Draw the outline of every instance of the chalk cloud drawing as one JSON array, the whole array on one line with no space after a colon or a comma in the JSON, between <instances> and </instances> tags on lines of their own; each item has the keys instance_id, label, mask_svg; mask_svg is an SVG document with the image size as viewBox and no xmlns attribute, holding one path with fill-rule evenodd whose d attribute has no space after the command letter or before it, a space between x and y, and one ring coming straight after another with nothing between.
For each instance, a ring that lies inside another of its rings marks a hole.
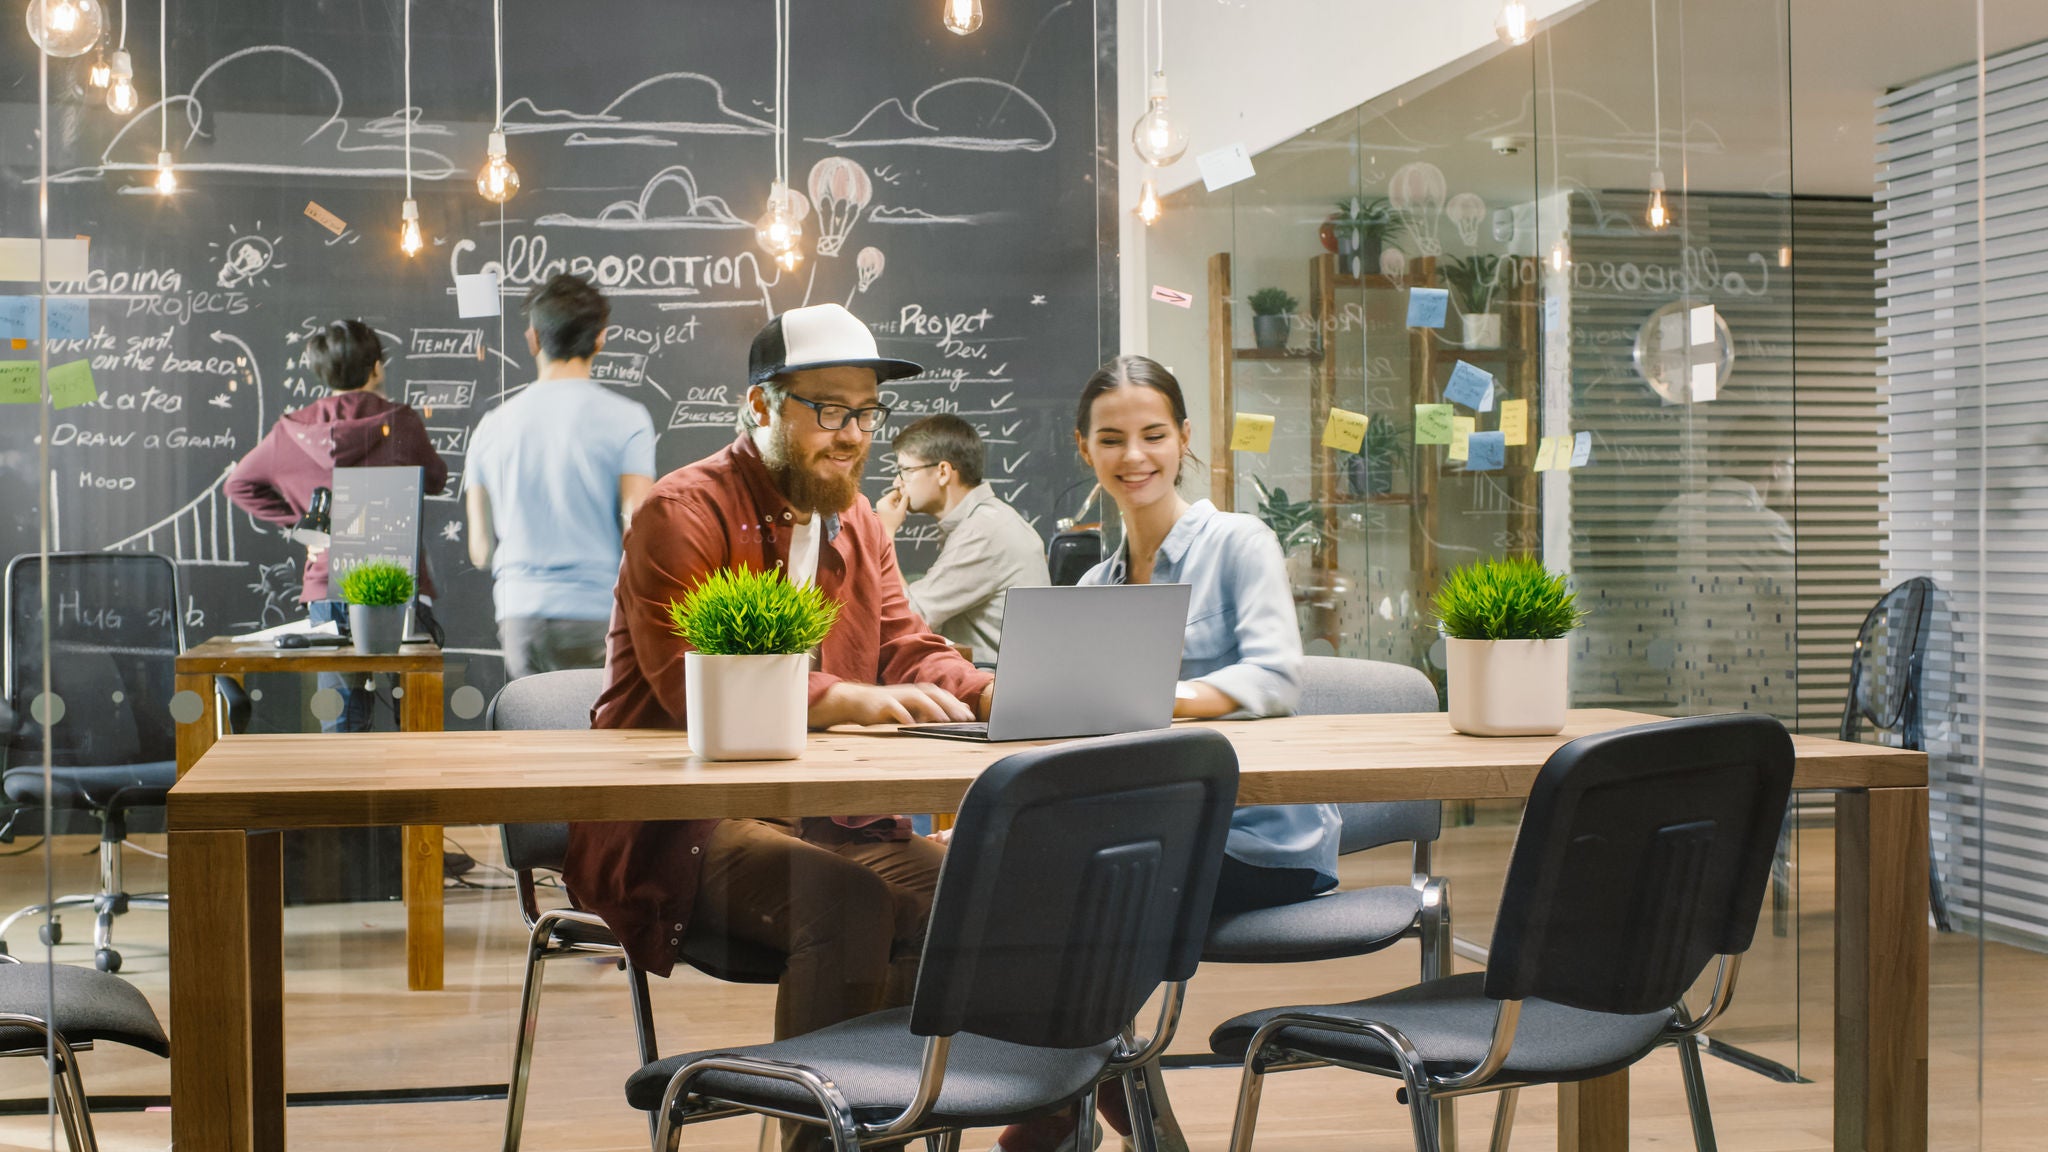
<instances>
[{"instance_id":1,"label":"chalk cloud drawing","mask_svg":"<svg viewBox=\"0 0 2048 1152\"><path fill-rule=\"evenodd\" d=\"M751 229L754 225L736 216L723 198L700 194L694 174L685 166L677 165L662 169L649 180L636 199L614 201L593 217L580 217L566 213L549 213L536 218L536 226L621 231L649 231L691 229Z\"/></svg>"},{"instance_id":2,"label":"chalk cloud drawing","mask_svg":"<svg viewBox=\"0 0 2048 1152\"><path fill-rule=\"evenodd\" d=\"M1634 126L1627 118L1597 99L1571 89L1559 89L1556 95L1559 110L1542 140L1547 148L1553 139L1562 153L1575 159L1649 161L1657 151L1655 131ZM1665 131L1664 152L1686 155L1721 155L1729 152L1725 140L1712 124L1696 119ZM1520 112L1515 118L1473 130L1466 139L1477 142L1512 133L1531 137L1536 123L1535 95L1525 91Z\"/></svg>"},{"instance_id":3,"label":"chalk cloud drawing","mask_svg":"<svg viewBox=\"0 0 2048 1152\"><path fill-rule=\"evenodd\" d=\"M1011 214L1002 212L951 214L936 214L922 209L879 205L870 210L869 221L875 224L904 225L981 224L1005 219Z\"/></svg>"},{"instance_id":4,"label":"chalk cloud drawing","mask_svg":"<svg viewBox=\"0 0 2048 1152\"><path fill-rule=\"evenodd\" d=\"M630 86L596 112L539 108L530 97L519 97L507 106L503 123L506 134L565 133L564 146L618 145L673 146L672 135L769 135L775 128L771 122L734 110L726 104L723 85L712 77L690 71L659 74Z\"/></svg>"},{"instance_id":5,"label":"chalk cloud drawing","mask_svg":"<svg viewBox=\"0 0 2048 1152\"><path fill-rule=\"evenodd\" d=\"M922 91L906 107L899 98L890 98L872 108L851 127L835 135L807 138L808 142L843 148L895 146L913 146L987 152L1042 152L1052 147L1058 137L1051 117L1039 102L1013 84L991 78L963 77L942 82Z\"/></svg>"},{"instance_id":6,"label":"chalk cloud drawing","mask_svg":"<svg viewBox=\"0 0 2048 1152\"><path fill-rule=\"evenodd\" d=\"M187 126L175 148L180 172L233 172L350 178L385 178L405 175L405 143L356 143L350 133L377 138L403 136L403 113L358 123L344 116L345 96L338 78L323 62L304 52L287 46L265 45L241 49L217 60L198 75L185 93L168 96L141 109L117 130L94 165L75 167L49 177L54 184L96 181L113 172L154 172L160 117L168 104L182 111ZM332 102L328 117L298 142L303 156L279 155L277 141L244 136L216 137L216 123L204 105L209 84L217 82L222 91L272 91L289 94L295 103L309 90L315 103ZM413 178L426 182L467 176L447 155L413 144ZM250 75L247 83L237 84L236 74Z\"/></svg>"}]
</instances>

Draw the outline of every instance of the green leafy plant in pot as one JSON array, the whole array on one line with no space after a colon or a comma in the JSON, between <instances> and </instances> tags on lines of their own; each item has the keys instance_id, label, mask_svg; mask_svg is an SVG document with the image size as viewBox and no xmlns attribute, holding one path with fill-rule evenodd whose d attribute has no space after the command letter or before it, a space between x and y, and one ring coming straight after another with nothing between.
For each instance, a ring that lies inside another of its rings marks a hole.
<instances>
[{"instance_id":1,"label":"green leafy plant in pot","mask_svg":"<svg viewBox=\"0 0 2048 1152\"><path fill-rule=\"evenodd\" d=\"M1277 287L1267 287L1252 293L1247 302L1253 314L1255 344L1262 349L1284 349L1287 344L1294 311L1299 303L1296 297Z\"/></svg>"},{"instance_id":2,"label":"green leafy plant in pot","mask_svg":"<svg viewBox=\"0 0 2048 1152\"><path fill-rule=\"evenodd\" d=\"M1454 570L1445 578L1434 599L1435 614L1446 641L1449 718L1456 731L1478 736L1550 735L1564 728L1568 703L1568 635L1585 620L1566 577L1549 571L1533 557L1509 557L1478 561Z\"/></svg>"},{"instance_id":3,"label":"green leafy plant in pot","mask_svg":"<svg viewBox=\"0 0 2048 1152\"><path fill-rule=\"evenodd\" d=\"M1369 423L1361 453L1349 456L1344 465L1344 475L1351 494L1355 496L1389 495L1393 492L1395 478L1408 463L1407 428L1390 420L1375 418Z\"/></svg>"},{"instance_id":4,"label":"green leafy plant in pot","mask_svg":"<svg viewBox=\"0 0 2048 1152\"><path fill-rule=\"evenodd\" d=\"M1402 224L1385 197L1353 197L1337 201L1335 214L1330 221L1335 235L1340 272L1355 276L1380 273L1384 249L1402 232Z\"/></svg>"},{"instance_id":5,"label":"green leafy plant in pot","mask_svg":"<svg viewBox=\"0 0 2048 1152\"><path fill-rule=\"evenodd\" d=\"M692 751L705 760L769 760L797 758L803 750L807 725L809 652L824 640L837 618L840 606L813 585L791 585L781 570L756 571L743 566L713 572L669 609L673 633L692 647L685 655L686 730Z\"/></svg>"},{"instance_id":6,"label":"green leafy plant in pot","mask_svg":"<svg viewBox=\"0 0 2048 1152\"><path fill-rule=\"evenodd\" d=\"M397 653L403 641L406 609L415 594L414 578L405 566L390 562L378 561L361 564L349 570L341 580L341 597L348 605L348 617L354 650L360 655L388 655Z\"/></svg>"},{"instance_id":7,"label":"green leafy plant in pot","mask_svg":"<svg viewBox=\"0 0 2048 1152\"><path fill-rule=\"evenodd\" d=\"M1464 348L1472 350L1494 349L1501 346L1501 317L1492 311L1494 296L1508 265L1500 255L1476 254L1466 258L1449 258L1441 263L1441 271L1461 314Z\"/></svg>"}]
</instances>

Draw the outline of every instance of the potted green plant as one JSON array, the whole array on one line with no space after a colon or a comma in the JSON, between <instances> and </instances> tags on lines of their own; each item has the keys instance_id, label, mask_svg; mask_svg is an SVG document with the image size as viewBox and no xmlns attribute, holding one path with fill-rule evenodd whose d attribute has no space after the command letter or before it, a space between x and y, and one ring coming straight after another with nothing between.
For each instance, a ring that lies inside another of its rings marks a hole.
<instances>
[{"instance_id":1,"label":"potted green plant","mask_svg":"<svg viewBox=\"0 0 2048 1152\"><path fill-rule=\"evenodd\" d=\"M1340 271L1345 275L1357 276L1381 271L1383 250L1401 232L1401 223L1385 197L1352 197L1336 202L1337 211L1331 221L1336 240Z\"/></svg>"},{"instance_id":2,"label":"potted green plant","mask_svg":"<svg viewBox=\"0 0 2048 1152\"><path fill-rule=\"evenodd\" d=\"M804 749L807 724L809 652L826 638L840 609L814 585L791 585L781 570L757 571L742 567L714 571L669 610L673 633L691 646L685 654L685 721L690 747L705 760L768 760L796 758Z\"/></svg>"},{"instance_id":3,"label":"potted green plant","mask_svg":"<svg viewBox=\"0 0 2048 1152\"><path fill-rule=\"evenodd\" d=\"M1298 590L1308 589L1312 584L1310 567L1315 551L1323 544L1322 510L1312 501L1291 501L1284 489L1268 487L1260 477L1253 476L1252 481L1259 498L1257 515L1278 537L1285 557L1290 583Z\"/></svg>"},{"instance_id":4,"label":"potted green plant","mask_svg":"<svg viewBox=\"0 0 2048 1152\"><path fill-rule=\"evenodd\" d=\"M353 567L341 578L341 596L347 604L351 638L355 652L360 655L388 655L397 653L403 641L406 608L414 596L415 584L410 571L403 565L382 561L373 561Z\"/></svg>"},{"instance_id":5,"label":"potted green plant","mask_svg":"<svg viewBox=\"0 0 2048 1152\"><path fill-rule=\"evenodd\" d=\"M1389 420L1375 418L1368 426L1362 452L1348 458L1345 474L1350 492L1356 496L1372 496L1387 495L1393 492L1395 478L1406 465L1408 458L1406 427Z\"/></svg>"},{"instance_id":6,"label":"potted green plant","mask_svg":"<svg viewBox=\"0 0 2048 1152\"><path fill-rule=\"evenodd\" d=\"M1568 634L1585 620L1566 577L1549 571L1534 557L1521 556L1478 561L1450 572L1434 597L1434 611L1446 642L1449 719L1454 730L1477 736L1550 735L1564 728L1568 702Z\"/></svg>"},{"instance_id":7,"label":"potted green plant","mask_svg":"<svg viewBox=\"0 0 2048 1152\"><path fill-rule=\"evenodd\" d=\"M1253 292L1247 300L1253 315L1255 345L1262 349L1284 349L1287 345L1294 310L1298 305L1297 298L1277 287L1266 287Z\"/></svg>"},{"instance_id":8,"label":"potted green plant","mask_svg":"<svg viewBox=\"0 0 2048 1152\"><path fill-rule=\"evenodd\" d=\"M1467 258L1448 258L1441 263L1442 274L1457 303L1462 319L1463 347L1472 350L1494 349L1501 346L1501 318L1490 310L1494 296L1507 265L1501 256L1489 254L1476 254Z\"/></svg>"}]
</instances>

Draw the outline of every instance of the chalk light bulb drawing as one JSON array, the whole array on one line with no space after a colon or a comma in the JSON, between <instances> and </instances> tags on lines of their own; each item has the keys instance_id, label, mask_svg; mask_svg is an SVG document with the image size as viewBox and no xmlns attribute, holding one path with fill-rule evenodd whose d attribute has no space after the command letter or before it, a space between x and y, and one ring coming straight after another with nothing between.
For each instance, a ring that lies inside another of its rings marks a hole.
<instances>
[{"instance_id":1,"label":"chalk light bulb drawing","mask_svg":"<svg viewBox=\"0 0 2048 1152\"><path fill-rule=\"evenodd\" d=\"M1141 185L1139 200L1134 213L1148 227L1159 219L1162 213L1162 207L1153 181L1147 178Z\"/></svg>"},{"instance_id":2,"label":"chalk light bulb drawing","mask_svg":"<svg viewBox=\"0 0 2048 1152\"><path fill-rule=\"evenodd\" d=\"M982 0L944 0L943 22L947 30L959 36L971 35L982 26L984 17Z\"/></svg>"},{"instance_id":3,"label":"chalk light bulb drawing","mask_svg":"<svg viewBox=\"0 0 2048 1152\"><path fill-rule=\"evenodd\" d=\"M480 194L489 202L502 204L510 200L520 189L520 177L507 158L505 137L503 131L492 131L488 138L486 162L478 172L477 185Z\"/></svg>"},{"instance_id":4,"label":"chalk light bulb drawing","mask_svg":"<svg viewBox=\"0 0 2048 1152\"><path fill-rule=\"evenodd\" d=\"M133 83L134 73L131 57L126 51L118 51L113 54L111 66L111 81L107 91L106 104L111 112L122 115L132 114L139 105L139 95Z\"/></svg>"},{"instance_id":5,"label":"chalk light bulb drawing","mask_svg":"<svg viewBox=\"0 0 2048 1152\"><path fill-rule=\"evenodd\" d=\"M1665 197L1666 184L1664 175L1660 168L1650 173L1650 195L1645 219L1653 230L1661 230L1668 226L1671 220Z\"/></svg>"},{"instance_id":6,"label":"chalk light bulb drawing","mask_svg":"<svg viewBox=\"0 0 2048 1152\"><path fill-rule=\"evenodd\" d=\"M1512 46L1517 46L1528 42L1534 36L1535 24L1526 5L1522 0L1508 0L1501 10L1495 24L1496 35L1501 41Z\"/></svg>"},{"instance_id":7,"label":"chalk light bulb drawing","mask_svg":"<svg viewBox=\"0 0 2048 1152\"><path fill-rule=\"evenodd\" d=\"M414 256L423 249L423 241L419 220L419 212L416 200L409 198L403 202L400 242L401 251L408 256Z\"/></svg>"},{"instance_id":8,"label":"chalk light bulb drawing","mask_svg":"<svg viewBox=\"0 0 2048 1152\"><path fill-rule=\"evenodd\" d=\"M112 77L111 67L102 49L97 55L89 70L88 79L89 85L95 88L105 89L110 85Z\"/></svg>"},{"instance_id":9,"label":"chalk light bulb drawing","mask_svg":"<svg viewBox=\"0 0 2048 1152\"><path fill-rule=\"evenodd\" d=\"M154 183L155 192L165 196L173 195L179 188L171 153L167 150L159 152Z\"/></svg>"},{"instance_id":10,"label":"chalk light bulb drawing","mask_svg":"<svg viewBox=\"0 0 2048 1152\"><path fill-rule=\"evenodd\" d=\"M1133 126L1132 144L1140 159L1154 167L1163 167L1173 164L1185 154L1189 142L1187 134L1180 124L1172 119L1169 108L1167 82L1164 72L1155 72L1150 79L1148 89L1148 109Z\"/></svg>"},{"instance_id":11,"label":"chalk light bulb drawing","mask_svg":"<svg viewBox=\"0 0 2048 1152\"><path fill-rule=\"evenodd\" d=\"M32 39L43 52L53 57L66 58L81 55L100 41L104 17L98 0L31 0L26 10L26 23Z\"/></svg>"}]
</instances>

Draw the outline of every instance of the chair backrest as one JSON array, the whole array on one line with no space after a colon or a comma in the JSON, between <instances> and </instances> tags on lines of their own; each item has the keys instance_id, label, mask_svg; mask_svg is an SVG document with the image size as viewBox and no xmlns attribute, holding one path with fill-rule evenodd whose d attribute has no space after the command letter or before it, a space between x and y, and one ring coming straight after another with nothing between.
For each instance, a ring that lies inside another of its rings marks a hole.
<instances>
[{"instance_id":1,"label":"chair backrest","mask_svg":"<svg viewBox=\"0 0 2048 1152\"><path fill-rule=\"evenodd\" d=\"M509 681L493 699L486 713L486 728L494 730L588 729L591 710L604 685L603 669L571 669L538 674ZM567 854L569 833L566 822L501 825L506 866L524 874L538 868L560 870Z\"/></svg>"},{"instance_id":2,"label":"chair backrest","mask_svg":"<svg viewBox=\"0 0 2048 1152\"><path fill-rule=\"evenodd\" d=\"M1308 655L1303 662L1301 699L1296 711L1298 715L1328 715L1438 711L1438 698L1434 684L1419 670L1395 663ZM1339 804L1343 820L1339 854L1347 854L1402 841L1431 842L1440 836L1442 805L1437 801Z\"/></svg>"},{"instance_id":3,"label":"chair backrest","mask_svg":"<svg viewBox=\"0 0 2048 1152\"><path fill-rule=\"evenodd\" d=\"M1050 542L1048 550L1048 570L1050 581L1054 586L1071 586L1103 559L1103 540L1100 532L1092 529L1070 529L1056 533Z\"/></svg>"},{"instance_id":4,"label":"chair backrest","mask_svg":"<svg viewBox=\"0 0 2048 1152\"><path fill-rule=\"evenodd\" d=\"M1191 977L1201 954L1237 789L1238 765L1229 740L1213 730L1184 727L1075 741L1015 753L984 770L963 799L932 909L912 1008L911 1031L928 1037L966 1031L1003 1041L1044 1047L1078 1048L1107 1042L1128 1025L1160 983Z\"/></svg>"},{"instance_id":5,"label":"chair backrest","mask_svg":"<svg viewBox=\"0 0 2048 1152\"><path fill-rule=\"evenodd\" d=\"M1488 960L1484 992L1495 999L1538 997L1585 1010L1629 1014L1658 1011L1677 1002L1715 955L1743 953L1753 936L1790 794L1793 742L1779 721L1751 713L1677 719L1580 738L1551 754L1531 792L1509 864Z\"/></svg>"},{"instance_id":6,"label":"chair backrest","mask_svg":"<svg viewBox=\"0 0 2048 1152\"><path fill-rule=\"evenodd\" d=\"M1938 586L1928 577L1914 577L1889 590L1875 603L1860 627L1851 662L1849 688L1840 727L1840 738L1854 741L1864 720L1879 729L1898 732L1905 747L1921 749L1920 685Z\"/></svg>"},{"instance_id":7,"label":"chair backrest","mask_svg":"<svg viewBox=\"0 0 2048 1152\"><path fill-rule=\"evenodd\" d=\"M52 727L52 763L62 766L122 765L176 758L176 729L169 707L175 684L175 659L183 643L175 564L165 556L150 553L67 552L48 555L50 686L72 721ZM5 694L22 722L13 742L17 748L41 750L44 727L31 716L28 704L43 691L43 561L37 555L22 555L9 562L5 583Z\"/></svg>"}]
</instances>

